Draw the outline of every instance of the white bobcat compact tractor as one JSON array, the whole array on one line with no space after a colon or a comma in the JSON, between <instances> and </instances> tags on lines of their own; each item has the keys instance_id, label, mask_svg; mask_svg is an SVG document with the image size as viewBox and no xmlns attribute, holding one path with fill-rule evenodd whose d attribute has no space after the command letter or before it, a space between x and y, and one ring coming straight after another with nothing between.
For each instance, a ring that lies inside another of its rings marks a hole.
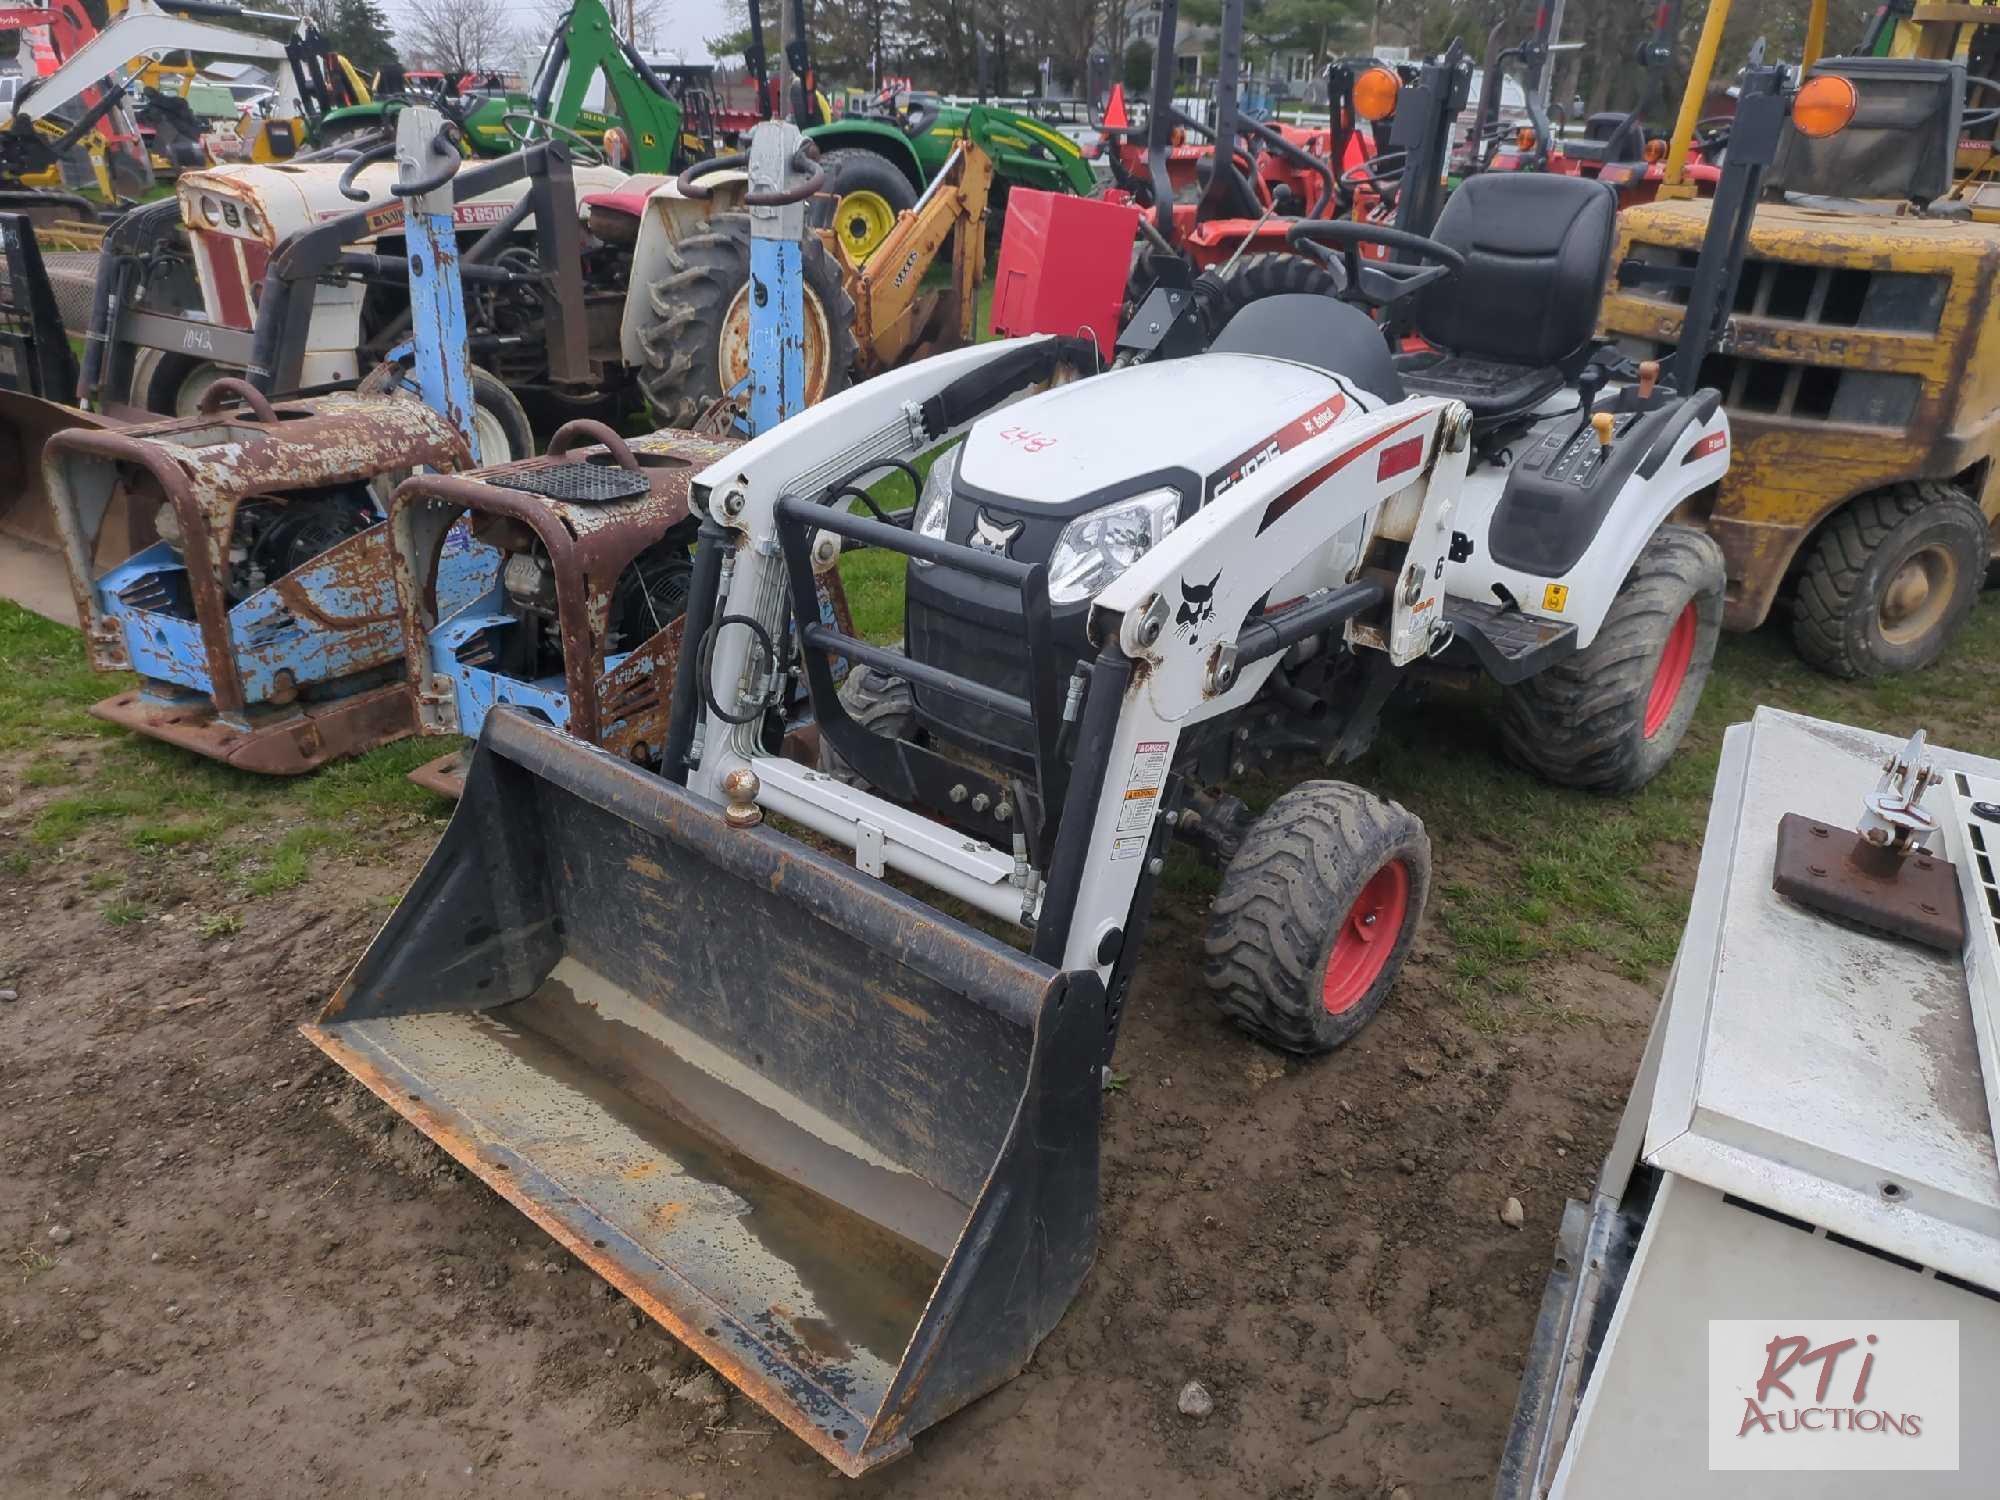
<instances>
[{"instance_id":1,"label":"white bobcat compact tractor","mask_svg":"<svg viewBox=\"0 0 2000 1500\"><path fill-rule=\"evenodd\" d=\"M1101 1087L1171 837L1199 839L1230 860L1208 930L1208 983L1230 1019L1287 1050L1324 1052L1364 1026L1392 987L1428 894L1429 841L1415 816L1352 785L1306 780L1250 821L1219 789L1268 734L1325 742L1357 733L1401 672L1460 649L1532 699L1550 774L1604 788L1642 782L1683 732L1714 645L1722 570L1711 543L1675 523L1727 470L1729 433L1712 391L1677 391L1648 370L1617 386L1537 356L1593 311L1608 252L1609 188L1527 176L1477 188L1469 252L1447 207L1434 241L1384 241L1443 263L1348 265L1349 297L1389 307L1420 292L1433 334L1422 370L1398 371L1370 317L1330 297L1270 298L1237 314L1208 353L1153 360L1133 347L1179 318L1141 312L1117 369L1036 392L1095 359L1092 345L1051 335L939 354L831 397L708 464L687 485L698 532L666 729L655 772L505 706L488 711L456 814L430 862L308 1033L311 1040L850 1476L908 1453L915 1434L1020 1372L1076 1293L1094 1255ZM907 558L905 650L868 644L824 614L819 585L856 546ZM870 483L933 459L908 518L882 514ZM802 683L823 744L818 767L782 754ZM1690 306L1729 306L1727 222ZM1486 323L1521 332L1523 349L1492 353L1477 342Z\"/></svg>"},{"instance_id":2,"label":"white bobcat compact tractor","mask_svg":"<svg viewBox=\"0 0 2000 1500\"><path fill-rule=\"evenodd\" d=\"M1235 848L1209 933L1210 982L1225 1013L1257 1035L1297 1052L1332 1048L1367 1023L1392 986L1427 896L1430 846L1418 818L1351 785L1309 780L1241 831L1215 792L1242 741L1277 710L1308 726L1350 705L1349 673L1421 662L1467 628L1524 679L1587 657L1653 527L1727 465L1714 403L1656 391L1608 436L1571 414L1558 477L1601 475L1627 518L1584 539L1568 620L1551 623L1459 596L1519 494L1477 500L1466 478L1479 424L1462 400L1379 389L1383 342L1365 315L1310 297L1317 363L1262 350L1246 312L1205 356L1137 365L1015 399L1092 353L1055 337L988 344L926 360L830 398L711 464L689 486L700 528L659 775L507 707L489 712L452 824L420 878L309 1033L316 1043L848 1474L906 1453L913 1434L1019 1372L1076 1292L1094 1250L1100 1087L1170 837L1182 833ZM909 558L907 654L865 643L822 616L817 581L857 544ZM910 525L844 509L860 485L964 435L931 469ZM803 679L833 772L780 754L794 687ZM845 702L833 676L840 659L905 688L900 704ZM904 892L912 880L1022 935L1017 947ZM1625 740L1645 739L1643 705L1625 704Z\"/></svg>"}]
</instances>

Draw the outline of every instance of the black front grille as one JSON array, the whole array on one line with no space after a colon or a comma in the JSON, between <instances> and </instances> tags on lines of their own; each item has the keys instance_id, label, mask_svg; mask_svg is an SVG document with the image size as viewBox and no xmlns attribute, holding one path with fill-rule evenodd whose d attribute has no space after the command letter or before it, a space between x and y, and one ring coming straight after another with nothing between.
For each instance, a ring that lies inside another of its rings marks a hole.
<instances>
[{"instance_id":1,"label":"black front grille","mask_svg":"<svg viewBox=\"0 0 2000 1500\"><path fill-rule=\"evenodd\" d=\"M1006 629L949 608L941 608L916 587L909 590L905 607L906 649L911 658L1006 692L1028 699L1031 676L1023 629ZM914 689L915 704L923 726L952 741L1015 763L1033 759L1034 738L1031 726L929 689Z\"/></svg>"}]
</instances>

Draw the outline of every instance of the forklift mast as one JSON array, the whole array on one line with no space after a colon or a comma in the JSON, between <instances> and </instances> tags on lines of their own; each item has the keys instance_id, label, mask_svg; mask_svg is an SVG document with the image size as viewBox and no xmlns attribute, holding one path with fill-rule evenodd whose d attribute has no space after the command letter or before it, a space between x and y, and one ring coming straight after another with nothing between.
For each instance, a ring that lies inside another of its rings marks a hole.
<instances>
[{"instance_id":1,"label":"forklift mast","mask_svg":"<svg viewBox=\"0 0 2000 1500\"><path fill-rule=\"evenodd\" d=\"M1398 194L1394 228L1428 236L1443 207L1453 127L1469 97L1472 70L1461 41L1454 40L1443 56L1422 63L1415 84L1405 86L1398 97L1390 145L1402 155L1401 184Z\"/></svg>"}]
</instances>

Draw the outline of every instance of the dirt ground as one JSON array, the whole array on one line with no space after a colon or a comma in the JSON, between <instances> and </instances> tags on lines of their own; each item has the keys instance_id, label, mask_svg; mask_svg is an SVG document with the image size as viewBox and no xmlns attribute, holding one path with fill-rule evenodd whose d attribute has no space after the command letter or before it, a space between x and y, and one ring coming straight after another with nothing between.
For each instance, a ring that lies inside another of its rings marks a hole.
<instances>
[{"instance_id":1,"label":"dirt ground","mask_svg":"<svg viewBox=\"0 0 2000 1500\"><path fill-rule=\"evenodd\" d=\"M1432 928L1383 1017L1352 1046L1317 1064L1283 1061L1221 1024L1200 995L1197 905L1158 924L1120 1047L1124 1088L1107 1097L1100 1259L1084 1291L1025 1376L917 1439L914 1456L858 1483L841 1479L744 1397L720 1391L698 1361L311 1049L298 1034L421 862L436 824L418 823L257 907L241 933L203 938L196 915L229 899L196 850L171 855L172 886L142 921L107 926L85 872L121 868L143 886L163 864L110 837L30 875L0 874L0 1004L0 1493L12 1498L408 1493L562 1496L975 1495L1459 1497L1487 1494L1564 1198L1583 1192L1611 1134L1653 1004L1648 988L1577 962L1549 978L1592 1018L1524 1044L1466 1030L1444 991ZM19 837L49 793L21 781L19 756L0 756L0 837ZM1495 854L1434 828L1439 868L1464 881ZM1176 1394L1192 1378L1214 1395L1205 1421L1179 1414ZM1499 1217L1510 1194L1526 1208L1520 1230Z\"/></svg>"}]
</instances>

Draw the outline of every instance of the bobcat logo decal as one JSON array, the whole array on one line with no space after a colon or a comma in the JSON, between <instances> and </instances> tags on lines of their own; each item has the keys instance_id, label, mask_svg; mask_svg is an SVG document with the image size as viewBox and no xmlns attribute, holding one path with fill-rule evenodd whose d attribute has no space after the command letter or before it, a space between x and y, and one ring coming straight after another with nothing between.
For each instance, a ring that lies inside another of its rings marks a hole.
<instances>
[{"instance_id":1,"label":"bobcat logo decal","mask_svg":"<svg viewBox=\"0 0 2000 1500\"><path fill-rule=\"evenodd\" d=\"M1214 612L1213 594L1219 582L1220 571L1204 585L1194 585L1183 579L1180 584L1182 599L1176 614L1175 629L1177 633L1185 636L1191 644L1196 642L1200 628L1211 618Z\"/></svg>"},{"instance_id":2,"label":"bobcat logo decal","mask_svg":"<svg viewBox=\"0 0 2000 1500\"><path fill-rule=\"evenodd\" d=\"M976 511L973 530L968 538L968 544L977 549L1001 556L1007 556L1014 540L1023 529L1025 521L1016 521L1010 525L993 521L982 511Z\"/></svg>"}]
</instances>

